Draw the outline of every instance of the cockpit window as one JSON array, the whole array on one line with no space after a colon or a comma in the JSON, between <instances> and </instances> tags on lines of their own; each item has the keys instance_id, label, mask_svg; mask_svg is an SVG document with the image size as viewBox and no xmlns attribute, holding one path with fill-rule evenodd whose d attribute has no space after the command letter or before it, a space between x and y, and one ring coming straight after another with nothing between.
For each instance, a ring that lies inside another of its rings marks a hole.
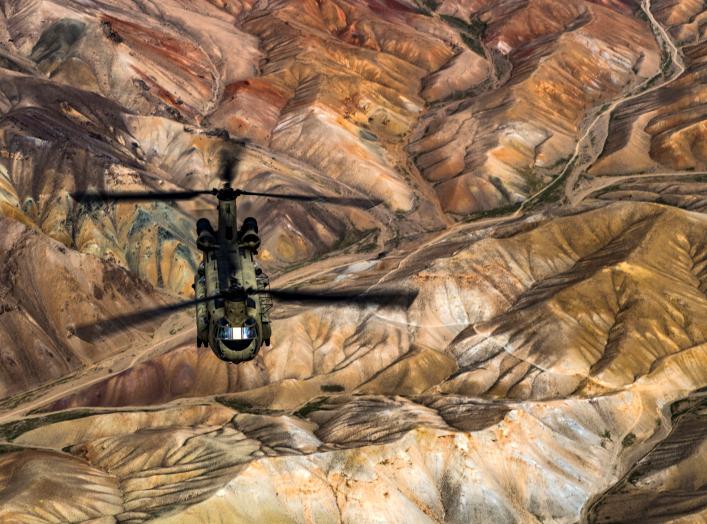
<instances>
[{"instance_id":1,"label":"cockpit window","mask_svg":"<svg viewBox=\"0 0 707 524\"><path fill-rule=\"evenodd\" d=\"M257 337L257 330L255 325L252 325L240 327L234 327L226 325L218 326L216 337L224 341L229 340L246 340L248 342Z\"/></svg>"},{"instance_id":2,"label":"cockpit window","mask_svg":"<svg viewBox=\"0 0 707 524\"><path fill-rule=\"evenodd\" d=\"M252 343L252 339L236 340L223 340L222 338L221 342L229 349L235 351L239 351L245 349Z\"/></svg>"}]
</instances>

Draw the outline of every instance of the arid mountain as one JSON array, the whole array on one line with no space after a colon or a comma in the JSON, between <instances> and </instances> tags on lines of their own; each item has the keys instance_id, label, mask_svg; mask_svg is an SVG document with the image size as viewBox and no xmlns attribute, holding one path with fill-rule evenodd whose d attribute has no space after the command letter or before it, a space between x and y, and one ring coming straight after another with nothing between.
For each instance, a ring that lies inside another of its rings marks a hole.
<instances>
[{"instance_id":1,"label":"arid mountain","mask_svg":"<svg viewBox=\"0 0 707 524\"><path fill-rule=\"evenodd\" d=\"M0 4L0 522L148 522L703 522L705 517L705 391L707 375L707 154L703 149L702 59L707 10L701 2L658 0L457 0L168 0L150 3L133 0L12 0ZM274 305L272 344L247 363L230 366L196 344L192 310L135 325L117 320L117 330L76 331L78 325L189 297L200 254L195 245L195 218L215 216L213 196L174 202L91 203L72 199L72 191L201 189L219 186L223 159L242 139L233 184L244 189L370 199L363 208L241 196L238 214L257 217L263 242L259 259L277 287L378 290L393 286L418 292L408 309L386 307Z\"/></svg>"}]
</instances>

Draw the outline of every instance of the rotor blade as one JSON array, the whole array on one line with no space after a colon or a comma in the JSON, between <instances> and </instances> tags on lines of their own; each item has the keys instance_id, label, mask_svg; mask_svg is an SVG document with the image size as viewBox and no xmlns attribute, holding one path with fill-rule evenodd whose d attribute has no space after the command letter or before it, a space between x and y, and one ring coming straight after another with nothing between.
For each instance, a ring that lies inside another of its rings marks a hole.
<instances>
[{"instance_id":1,"label":"rotor blade","mask_svg":"<svg viewBox=\"0 0 707 524\"><path fill-rule=\"evenodd\" d=\"M266 293L276 300L308 303L354 305L377 305L404 308L408 308L415 299L418 293L416 290L398 289L392 289L381 291L370 291L362 290L338 291L292 290L276 289L250 290L249 294L257 294Z\"/></svg>"},{"instance_id":2,"label":"rotor blade","mask_svg":"<svg viewBox=\"0 0 707 524\"><path fill-rule=\"evenodd\" d=\"M225 184L230 185L237 173L237 169L242 155L245 150L249 140L244 138L240 139L234 139L229 137L226 143L227 145L221 150L220 157L219 177Z\"/></svg>"},{"instance_id":3,"label":"rotor blade","mask_svg":"<svg viewBox=\"0 0 707 524\"><path fill-rule=\"evenodd\" d=\"M212 194L213 190L194 190L186 191L174 191L162 192L140 191L110 192L111 191L86 192L77 192L71 193L72 198L77 201L97 202L108 201L146 201L144 200L160 201L187 200L205 194Z\"/></svg>"},{"instance_id":4,"label":"rotor blade","mask_svg":"<svg viewBox=\"0 0 707 524\"><path fill-rule=\"evenodd\" d=\"M332 197L320 195L287 194L277 193L257 192L241 190L238 192L242 195L257 196L298 201L324 203L329 204L367 208L375 206L383 202L380 200L369 198L360 198Z\"/></svg>"},{"instance_id":5,"label":"rotor blade","mask_svg":"<svg viewBox=\"0 0 707 524\"><path fill-rule=\"evenodd\" d=\"M110 335L118 331L124 330L129 324L139 324L159 317L167 314L194 306L198 304L223 297L220 293L212 296L180 302L175 304L171 304L143 310L102 320L89 324L84 324L76 327L74 332L79 338L90 341L102 336Z\"/></svg>"},{"instance_id":6,"label":"rotor blade","mask_svg":"<svg viewBox=\"0 0 707 524\"><path fill-rule=\"evenodd\" d=\"M230 185L234 177L235 166L237 165L237 161L236 156L232 153L224 151L221 155L221 164L219 170L219 178L225 183Z\"/></svg>"}]
</instances>

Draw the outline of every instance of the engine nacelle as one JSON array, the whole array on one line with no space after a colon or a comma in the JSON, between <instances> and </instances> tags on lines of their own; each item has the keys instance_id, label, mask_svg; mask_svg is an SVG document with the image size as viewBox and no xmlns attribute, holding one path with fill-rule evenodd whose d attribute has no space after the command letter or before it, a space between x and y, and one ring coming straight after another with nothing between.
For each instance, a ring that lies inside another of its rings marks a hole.
<instances>
[{"instance_id":1,"label":"engine nacelle","mask_svg":"<svg viewBox=\"0 0 707 524\"><path fill-rule=\"evenodd\" d=\"M245 247L252 249L253 251L257 251L260 245L260 239L258 233L258 228L256 219L252 217L248 217L244 220L239 232L239 242Z\"/></svg>"},{"instance_id":2,"label":"engine nacelle","mask_svg":"<svg viewBox=\"0 0 707 524\"><path fill-rule=\"evenodd\" d=\"M216 234L210 222L207 218L199 218L196 223L196 227L197 235L200 235L203 231L207 231L212 234Z\"/></svg>"},{"instance_id":3,"label":"engine nacelle","mask_svg":"<svg viewBox=\"0 0 707 524\"><path fill-rule=\"evenodd\" d=\"M209 220L205 218L201 218L196 222L197 244L198 249L205 251L213 250L217 243L216 234Z\"/></svg>"}]
</instances>

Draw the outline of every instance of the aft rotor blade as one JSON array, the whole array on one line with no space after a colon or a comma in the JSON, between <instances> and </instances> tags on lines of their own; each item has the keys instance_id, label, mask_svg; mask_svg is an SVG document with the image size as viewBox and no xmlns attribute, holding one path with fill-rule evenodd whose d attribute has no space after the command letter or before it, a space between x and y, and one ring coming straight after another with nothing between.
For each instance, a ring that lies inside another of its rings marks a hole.
<instances>
[{"instance_id":1,"label":"aft rotor blade","mask_svg":"<svg viewBox=\"0 0 707 524\"><path fill-rule=\"evenodd\" d=\"M233 139L229 137L224 147L221 151L220 156L219 177L225 184L230 186L231 183L236 176L241 158L249 142L247 138Z\"/></svg>"},{"instance_id":2,"label":"aft rotor blade","mask_svg":"<svg viewBox=\"0 0 707 524\"><path fill-rule=\"evenodd\" d=\"M317 195L289 194L283 193L256 192L252 191L240 190L239 195L258 196L279 199L283 199L297 201L309 202L358 207L373 207L383 202L377 199L365 198L330 197L331 196Z\"/></svg>"},{"instance_id":3,"label":"aft rotor blade","mask_svg":"<svg viewBox=\"0 0 707 524\"><path fill-rule=\"evenodd\" d=\"M307 303L322 304L361 305L359 306L377 305L401 308L408 308L415 299L418 293L416 290L397 289L377 291L356 290L346 291L287 290L271 289L258 290L254 293L266 293L276 300Z\"/></svg>"},{"instance_id":4,"label":"aft rotor blade","mask_svg":"<svg viewBox=\"0 0 707 524\"><path fill-rule=\"evenodd\" d=\"M212 194L213 190L192 190L190 191L176 191L162 192L140 191L111 192L109 191L87 192L75 192L70 195L77 201L97 202L112 201L163 201L186 200L191 199L204 194Z\"/></svg>"},{"instance_id":5,"label":"aft rotor blade","mask_svg":"<svg viewBox=\"0 0 707 524\"><path fill-rule=\"evenodd\" d=\"M202 298L190 300L143 310L98 321L93 323L77 326L74 333L80 338L88 341L92 341L101 336L106 336L125 329L132 324L138 324L158 318L166 314L192 307L198 304L223 297L220 294Z\"/></svg>"},{"instance_id":6,"label":"aft rotor blade","mask_svg":"<svg viewBox=\"0 0 707 524\"><path fill-rule=\"evenodd\" d=\"M235 175L235 168L238 162L236 157L233 153L227 152L223 152L221 155L221 163L219 169L219 178L226 184L230 185Z\"/></svg>"}]
</instances>

